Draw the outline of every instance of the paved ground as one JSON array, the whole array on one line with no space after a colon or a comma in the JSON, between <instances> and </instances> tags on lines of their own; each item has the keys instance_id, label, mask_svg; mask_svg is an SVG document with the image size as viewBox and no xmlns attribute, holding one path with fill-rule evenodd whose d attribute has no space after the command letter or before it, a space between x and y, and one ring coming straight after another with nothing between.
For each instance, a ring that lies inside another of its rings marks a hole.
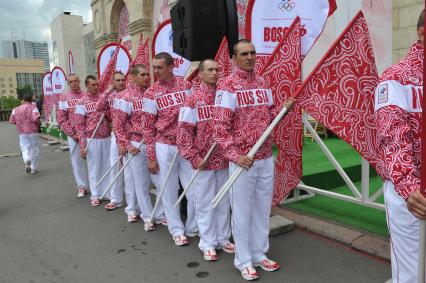
<instances>
[{"instance_id":1,"label":"paved ground","mask_svg":"<svg viewBox=\"0 0 426 283\"><path fill-rule=\"evenodd\" d=\"M189 246L179 248L174 245L165 228L161 227L155 232L144 232L142 224L127 224L123 210L107 212L102 208L93 208L89 206L88 199L77 199L69 161L68 153L54 151L55 147L41 146L40 174L34 175L24 174L24 166L21 158L0 158L0 282L100 282L104 283L115 282L224 282L243 282L238 273L232 266L233 256L221 253L219 262L205 263L197 247L197 240L192 240ZM308 234L300 230L296 230L287 234L271 238L270 257L279 261L282 265L282 270L272 273L260 272L262 278L257 282L295 282L338 283L384 282L391 277L389 265L374 260ZM15 129L7 124L0 124L0 155L19 151L18 141Z\"/></svg>"}]
</instances>

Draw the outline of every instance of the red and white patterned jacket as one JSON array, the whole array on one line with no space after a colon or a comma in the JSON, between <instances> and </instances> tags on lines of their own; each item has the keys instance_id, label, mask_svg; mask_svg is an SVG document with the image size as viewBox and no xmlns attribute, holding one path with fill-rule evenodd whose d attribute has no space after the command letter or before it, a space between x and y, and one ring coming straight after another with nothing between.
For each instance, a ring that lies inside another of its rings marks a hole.
<instances>
[{"instance_id":1,"label":"red and white patterned jacket","mask_svg":"<svg viewBox=\"0 0 426 283\"><path fill-rule=\"evenodd\" d=\"M199 86L193 89L193 94L187 97L183 105L180 110L178 131L177 136L177 145L180 152L184 158L190 161L196 170L211 147L214 143L214 124L213 115L216 89L202 82ZM224 156L220 147L216 147L208 161L205 168L207 170L218 170L227 168L229 164L228 160Z\"/></svg>"},{"instance_id":2,"label":"red and white patterned jacket","mask_svg":"<svg viewBox=\"0 0 426 283\"><path fill-rule=\"evenodd\" d=\"M420 43L416 42L406 56L397 64L389 68L381 75L380 82L376 90L375 97L375 122L377 130L377 155L378 159L377 170L380 176L385 180L392 181L398 194L407 199L411 193L420 188L421 142L423 85L423 71L424 49Z\"/></svg>"},{"instance_id":3,"label":"red and white patterned jacket","mask_svg":"<svg viewBox=\"0 0 426 283\"><path fill-rule=\"evenodd\" d=\"M224 151L225 157L230 161L237 162L239 156L248 154L248 153L272 121L276 111L273 100L272 91L264 79L254 72L248 72L236 67L233 73L218 84L216 94L216 110L214 114L217 141ZM265 159L272 156L273 137L270 135L254 156L255 160Z\"/></svg>"},{"instance_id":4,"label":"red and white patterned jacket","mask_svg":"<svg viewBox=\"0 0 426 283\"><path fill-rule=\"evenodd\" d=\"M146 88L142 88L129 81L127 89L119 93L114 100L113 121L117 143L122 148L129 147L131 141L140 142L143 140L143 130L144 130L142 118L143 98Z\"/></svg>"},{"instance_id":5,"label":"red and white patterned jacket","mask_svg":"<svg viewBox=\"0 0 426 283\"><path fill-rule=\"evenodd\" d=\"M110 92L106 91L100 95L100 98L96 106L96 111L105 113L109 121L112 121L112 112L114 102L114 98L117 97L117 93L118 93L115 89Z\"/></svg>"},{"instance_id":6,"label":"red and white patterned jacket","mask_svg":"<svg viewBox=\"0 0 426 283\"><path fill-rule=\"evenodd\" d=\"M76 123L75 117L76 118L75 110L79 100L85 96L85 93L81 91L75 92L71 90L66 93L61 94L59 99L57 115L57 121L61 130L68 136L75 140L79 140L78 139L77 131L75 127Z\"/></svg>"},{"instance_id":7,"label":"red and white patterned jacket","mask_svg":"<svg viewBox=\"0 0 426 283\"><path fill-rule=\"evenodd\" d=\"M176 140L178 124L179 111L185 100L191 93L191 83L180 78L173 77L170 81L158 81L148 89L145 93L143 101L144 123L145 128L144 135L144 140L147 146L147 155L149 160L151 161L156 159L155 148L155 142L165 143L171 145L176 145Z\"/></svg>"},{"instance_id":8,"label":"red and white patterned jacket","mask_svg":"<svg viewBox=\"0 0 426 283\"><path fill-rule=\"evenodd\" d=\"M9 123L16 124L18 133L21 135L26 134L34 134L39 132L40 122L40 114L35 103L23 102L23 104L13 109L10 118Z\"/></svg>"},{"instance_id":9,"label":"red and white patterned jacket","mask_svg":"<svg viewBox=\"0 0 426 283\"><path fill-rule=\"evenodd\" d=\"M79 143L81 148L85 148L87 143L87 139L93 135L95 129L101 118L103 113L96 111L96 107L100 97L98 94L87 94L81 99L80 99L75 111L76 127L77 132L79 139ZM102 139L110 137L111 133L108 120L106 116L105 116L99 126L93 138L96 139Z\"/></svg>"}]
</instances>

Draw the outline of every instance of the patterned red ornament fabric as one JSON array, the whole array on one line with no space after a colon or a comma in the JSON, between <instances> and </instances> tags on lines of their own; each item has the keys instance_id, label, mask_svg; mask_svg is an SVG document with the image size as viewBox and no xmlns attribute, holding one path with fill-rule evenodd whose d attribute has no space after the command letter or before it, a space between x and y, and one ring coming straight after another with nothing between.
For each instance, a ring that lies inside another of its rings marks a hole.
<instances>
[{"instance_id":1,"label":"patterned red ornament fabric","mask_svg":"<svg viewBox=\"0 0 426 283\"><path fill-rule=\"evenodd\" d=\"M295 103L292 110L284 117L274 130L274 141L279 150L275 163L275 180L272 206L278 205L299 182L302 176L302 132L303 134L301 104ZM278 112L283 107L285 100L293 96L301 86L301 28L300 19L298 16L290 26L287 32L266 63L260 73L272 88L274 100Z\"/></svg>"},{"instance_id":2,"label":"patterned red ornament fabric","mask_svg":"<svg viewBox=\"0 0 426 283\"><path fill-rule=\"evenodd\" d=\"M92 136L102 116L102 112L96 111L96 106L100 99L101 98L99 94L87 94L79 100L75 110L75 128L79 139L79 143L81 148L85 148L87 144L87 140ZM93 137L95 139L102 139L107 138L111 135L111 131L109 125L110 121L107 119L102 119L98 129Z\"/></svg>"},{"instance_id":3,"label":"patterned red ornament fabric","mask_svg":"<svg viewBox=\"0 0 426 283\"><path fill-rule=\"evenodd\" d=\"M304 110L330 130L353 147L375 167L376 161L375 145L376 135L374 123L374 93L378 82L378 78L376 66L367 25L363 15L360 11L353 19L305 81L297 97Z\"/></svg>"},{"instance_id":4,"label":"patterned red ornament fabric","mask_svg":"<svg viewBox=\"0 0 426 283\"><path fill-rule=\"evenodd\" d=\"M229 46L228 41L226 37L224 37L214 59L218 63L219 67L219 79L223 79L231 74L233 68L233 64L229 53ZM198 75L198 71L197 69L188 77L188 81L191 82L192 86L197 88L201 85L201 81Z\"/></svg>"},{"instance_id":5,"label":"patterned red ornament fabric","mask_svg":"<svg viewBox=\"0 0 426 283\"><path fill-rule=\"evenodd\" d=\"M375 112L377 135L377 171L383 180L389 180L394 184L396 192L405 199L412 193L421 187L421 179L420 175L421 167L422 139L421 141L422 127L422 106L421 102L423 97L423 75L424 47L420 42L416 42L405 57L398 63L385 70L380 78L380 83L376 89Z\"/></svg>"},{"instance_id":6,"label":"patterned red ornament fabric","mask_svg":"<svg viewBox=\"0 0 426 283\"><path fill-rule=\"evenodd\" d=\"M99 79L99 93L101 93L105 92L108 87L112 82L114 73L115 73L116 69L116 64L118 56L118 55L120 48L120 43L114 51L113 55L110 60L104 71Z\"/></svg>"},{"instance_id":7,"label":"patterned red ornament fabric","mask_svg":"<svg viewBox=\"0 0 426 283\"><path fill-rule=\"evenodd\" d=\"M34 134L38 133L40 124L40 114L35 103L27 102L23 102L23 104L13 109L12 113L10 117L9 122L13 124L16 124L17 130L20 135L25 134Z\"/></svg>"},{"instance_id":8,"label":"patterned red ornament fabric","mask_svg":"<svg viewBox=\"0 0 426 283\"><path fill-rule=\"evenodd\" d=\"M144 44L143 42L143 38L142 34L141 34L135 59L132 61L131 66L133 66L137 64L142 64L146 66L147 67L149 67L149 39L146 40Z\"/></svg>"}]
</instances>

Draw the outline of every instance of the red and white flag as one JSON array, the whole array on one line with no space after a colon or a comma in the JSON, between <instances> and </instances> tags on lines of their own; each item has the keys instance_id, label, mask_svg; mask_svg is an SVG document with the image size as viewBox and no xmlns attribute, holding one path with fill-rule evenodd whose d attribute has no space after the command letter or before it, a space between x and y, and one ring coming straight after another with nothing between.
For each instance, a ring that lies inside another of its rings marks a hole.
<instances>
[{"instance_id":1,"label":"red and white flag","mask_svg":"<svg viewBox=\"0 0 426 283\"><path fill-rule=\"evenodd\" d=\"M109 62L104 71L99 79L99 93L102 93L107 90L108 86L112 83L113 79L113 76L116 70L116 65L119 52L120 48L121 50L121 46L119 43L116 49L115 49L113 54Z\"/></svg>"},{"instance_id":2,"label":"red and white flag","mask_svg":"<svg viewBox=\"0 0 426 283\"><path fill-rule=\"evenodd\" d=\"M146 39L145 43L143 43L143 38L142 34L141 34L135 59L132 61L131 66L133 66L137 64L142 64L146 66L148 68L150 64L149 63L149 39Z\"/></svg>"},{"instance_id":3,"label":"red and white flag","mask_svg":"<svg viewBox=\"0 0 426 283\"><path fill-rule=\"evenodd\" d=\"M353 147L374 166L376 162L375 144L376 134L374 124L374 95L378 80L376 65L368 29L363 13L360 11L348 25L308 77L304 82L300 90L296 96L304 110L330 130Z\"/></svg>"},{"instance_id":4,"label":"red and white flag","mask_svg":"<svg viewBox=\"0 0 426 283\"><path fill-rule=\"evenodd\" d=\"M296 187L302 176L302 134L303 132L301 107L299 103L295 103L292 109L281 121L274 130L274 141L278 149L278 155L275 162L275 180L272 206L278 205L290 191ZM273 91L274 102L278 110L282 109L285 101L292 96L301 87L301 22L299 17L296 17L271 55L265 66L259 73L267 80Z\"/></svg>"},{"instance_id":5,"label":"red and white flag","mask_svg":"<svg viewBox=\"0 0 426 283\"><path fill-rule=\"evenodd\" d=\"M70 48L68 55L68 68L69 74L74 74L75 72L75 67L74 69L75 64L73 55L71 50Z\"/></svg>"},{"instance_id":6,"label":"red and white flag","mask_svg":"<svg viewBox=\"0 0 426 283\"><path fill-rule=\"evenodd\" d=\"M219 79L224 78L230 75L232 71L232 61L230 57L229 50L229 46L228 41L226 37L224 37L214 59L218 63L219 67ZM195 86L199 86L201 82L201 80L199 76L198 75L198 69L196 69L188 76L187 80L191 82L193 87Z\"/></svg>"}]
</instances>

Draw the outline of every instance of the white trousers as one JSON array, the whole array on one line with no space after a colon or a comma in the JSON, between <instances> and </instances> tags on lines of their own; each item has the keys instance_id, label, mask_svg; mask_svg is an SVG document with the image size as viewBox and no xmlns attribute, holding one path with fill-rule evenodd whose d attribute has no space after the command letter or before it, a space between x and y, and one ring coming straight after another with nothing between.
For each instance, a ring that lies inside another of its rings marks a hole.
<instances>
[{"instance_id":1,"label":"white trousers","mask_svg":"<svg viewBox=\"0 0 426 283\"><path fill-rule=\"evenodd\" d=\"M139 214L140 212L137 202L135 187L132 171L129 164L124 170L124 179L125 185L124 189L126 200L126 204L125 213L128 215L132 214L133 215ZM125 163L131 155L126 155L123 159Z\"/></svg>"},{"instance_id":2,"label":"white trousers","mask_svg":"<svg viewBox=\"0 0 426 283\"><path fill-rule=\"evenodd\" d=\"M392 281L394 283L418 283L418 267L419 245L419 228L420 220L417 218L408 210L406 201L402 197L398 195L394 188L392 182L386 181L384 184L384 194L386 207L388 227L390 232L391 244Z\"/></svg>"},{"instance_id":3,"label":"white trousers","mask_svg":"<svg viewBox=\"0 0 426 283\"><path fill-rule=\"evenodd\" d=\"M37 133L33 134L23 134L19 135L20 148L21 150L24 163L28 160L32 161L31 162L31 170L33 171L37 170L39 161L39 146L38 144L39 134Z\"/></svg>"},{"instance_id":4,"label":"white trousers","mask_svg":"<svg viewBox=\"0 0 426 283\"><path fill-rule=\"evenodd\" d=\"M74 175L77 185L78 188L88 188L88 182L87 175L84 168L84 159L81 157L80 152L80 148L79 144L74 141L71 137L68 137L68 145L71 157L71 163ZM74 147L76 147L76 148L73 152ZM71 156L72 151L73 153Z\"/></svg>"},{"instance_id":5,"label":"white trousers","mask_svg":"<svg viewBox=\"0 0 426 283\"><path fill-rule=\"evenodd\" d=\"M139 208L141 217L144 221L148 221L152 213L153 208L150 194L151 180L156 185L157 180L153 174L154 177L152 177L148 170L148 162L146 154L146 146L142 145L138 154L133 157L128 166L130 171L130 173L133 177L136 198L136 202ZM160 219L164 218L164 211L161 199L154 215L154 219ZM140 143L139 142L131 141L132 146L139 147Z\"/></svg>"},{"instance_id":6,"label":"white trousers","mask_svg":"<svg viewBox=\"0 0 426 283\"><path fill-rule=\"evenodd\" d=\"M240 270L255 263L259 262L266 258L265 255L269 248L269 222L272 200L274 177L274 162L272 157L266 159L254 161L253 166L248 171L244 170L232 187L230 191L230 195L232 212L232 230L236 248L234 263L235 267ZM230 162L230 176L239 166Z\"/></svg>"},{"instance_id":7,"label":"white trousers","mask_svg":"<svg viewBox=\"0 0 426 283\"><path fill-rule=\"evenodd\" d=\"M226 195L218 206L214 209L211 202L216 194L221 188L228 178L229 171L227 167L226 169L218 170L200 171L193 185L195 189L195 204L196 218L199 230L200 240L198 247L203 251L221 246L230 242L231 231L230 222L230 205L229 194Z\"/></svg>"},{"instance_id":8,"label":"white trousers","mask_svg":"<svg viewBox=\"0 0 426 283\"><path fill-rule=\"evenodd\" d=\"M173 165L171 173L163 194L162 201L163 199L164 209L168 224L168 228L171 235L175 236L184 234L185 228L180 217L180 212L178 207L174 207L175 202L177 201L179 188L179 178L183 187L187 186L192 176L193 172L191 164L178 153L177 159ZM176 146L168 145L169 144L156 143L156 154L159 167L159 184L161 189L166 180L167 173L171 164L171 162L174 156L178 151ZM193 198L188 200L188 213L187 228L193 230L188 230L189 233L197 230L195 218L195 203Z\"/></svg>"},{"instance_id":9,"label":"white trousers","mask_svg":"<svg viewBox=\"0 0 426 283\"><path fill-rule=\"evenodd\" d=\"M104 179L99 185L96 185L97 181L104 175L109 168L109 161L110 143L111 139L110 137L102 139L93 139L88 147L87 152L87 159L89 180L91 195L91 199L99 198L108 185L108 180ZM90 138L86 141L89 142Z\"/></svg>"},{"instance_id":10,"label":"white trousers","mask_svg":"<svg viewBox=\"0 0 426 283\"><path fill-rule=\"evenodd\" d=\"M121 174L114 183L111 188L110 193L111 198L111 202L120 203L124 202L123 201L124 185L124 174ZM110 157L110 165L111 167L115 164L119 157L119 151L114 133L113 132L111 136ZM109 175L109 181L112 182L114 178L118 173L119 171L122 166L122 160L120 160L110 172Z\"/></svg>"}]
</instances>

